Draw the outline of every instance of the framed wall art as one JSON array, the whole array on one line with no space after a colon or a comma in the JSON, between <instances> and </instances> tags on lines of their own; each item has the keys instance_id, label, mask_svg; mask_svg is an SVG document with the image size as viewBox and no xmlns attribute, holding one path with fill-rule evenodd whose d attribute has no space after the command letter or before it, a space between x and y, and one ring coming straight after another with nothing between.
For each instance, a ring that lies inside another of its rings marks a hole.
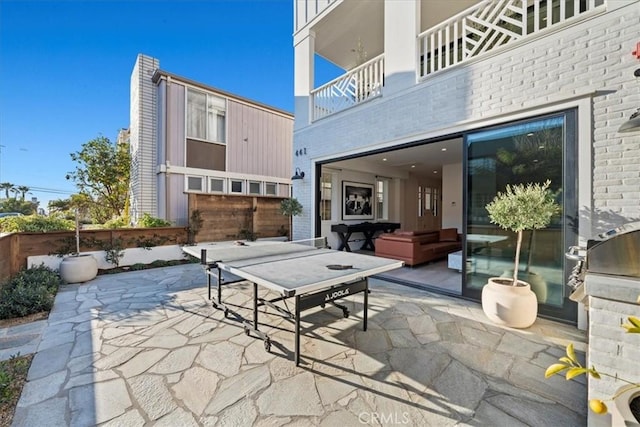
<instances>
[{"instance_id":1,"label":"framed wall art","mask_svg":"<svg viewBox=\"0 0 640 427\"><path fill-rule=\"evenodd\" d=\"M343 208L342 209L342 220L369 220L374 218L373 206L374 204L374 186L371 184L359 183L347 181L342 181Z\"/></svg>"}]
</instances>

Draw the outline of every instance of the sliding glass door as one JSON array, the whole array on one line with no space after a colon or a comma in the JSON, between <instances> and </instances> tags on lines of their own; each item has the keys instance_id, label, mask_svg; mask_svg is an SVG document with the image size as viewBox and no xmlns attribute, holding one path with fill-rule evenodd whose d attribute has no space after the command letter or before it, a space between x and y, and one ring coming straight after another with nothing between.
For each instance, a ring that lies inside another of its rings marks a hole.
<instances>
[{"instance_id":1,"label":"sliding glass door","mask_svg":"<svg viewBox=\"0 0 640 427\"><path fill-rule=\"evenodd\" d=\"M572 221L576 219L577 203L575 195L577 170L575 166L576 142L576 127L575 110L469 133L465 137L466 154L465 165L466 171L465 248L466 278L463 288L463 295L480 299L481 290L489 277L512 275L515 250L515 234L501 229L490 222L485 207L498 192L505 190L507 184L512 184L551 181L551 190L563 209L546 229L525 233L520 257L519 278L528 281L538 297L540 314L575 322L576 304L568 300L565 286L567 275L564 254L568 246L576 243L576 235Z\"/></svg>"}]
</instances>

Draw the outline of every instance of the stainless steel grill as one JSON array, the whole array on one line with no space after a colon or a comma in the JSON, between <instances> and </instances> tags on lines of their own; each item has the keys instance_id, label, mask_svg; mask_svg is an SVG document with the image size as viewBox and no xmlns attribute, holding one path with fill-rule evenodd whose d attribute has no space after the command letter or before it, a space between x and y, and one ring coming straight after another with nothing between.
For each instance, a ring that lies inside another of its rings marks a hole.
<instances>
[{"instance_id":1,"label":"stainless steel grill","mask_svg":"<svg viewBox=\"0 0 640 427\"><path fill-rule=\"evenodd\" d=\"M579 302L585 302L584 285L585 274L591 273L620 276L640 279L640 221L629 223L601 234L596 239L588 240L586 248L572 245L566 253L565 257L576 262L567 284L573 291L569 298Z\"/></svg>"}]
</instances>

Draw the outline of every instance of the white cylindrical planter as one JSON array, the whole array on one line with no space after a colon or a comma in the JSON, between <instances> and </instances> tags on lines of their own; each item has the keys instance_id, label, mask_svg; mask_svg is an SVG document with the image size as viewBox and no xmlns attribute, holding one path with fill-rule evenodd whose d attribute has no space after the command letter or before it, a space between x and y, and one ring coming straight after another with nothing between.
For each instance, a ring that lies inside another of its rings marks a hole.
<instances>
[{"instance_id":1,"label":"white cylindrical planter","mask_svg":"<svg viewBox=\"0 0 640 427\"><path fill-rule=\"evenodd\" d=\"M618 389L617 396L614 400L614 405L610 410L612 426L640 426L640 421L635 418L630 408L632 400L640 397L640 388L630 385L628 385Z\"/></svg>"},{"instance_id":2,"label":"white cylindrical planter","mask_svg":"<svg viewBox=\"0 0 640 427\"><path fill-rule=\"evenodd\" d=\"M526 328L530 326L536 321L538 306L536 295L532 291L529 284L519 280L517 286L512 286L512 279L495 277L488 279L488 283L483 287L482 294L482 305L485 315L493 322L497 324L514 328Z\"/></svg>"},{"instance_id":3,"label":"white cylindrical planter","mask_svg":"<svg viewBox=\"0 0 640 427\"><path fill-rule=\"evenodd\" d=\"M96 277L98 271L98 267L96 259L92 255L87 254L81 255L65 257L60 264L59 271L61 278L68 283L77 283L89 281Z\"/></svg>"}]
</instances>

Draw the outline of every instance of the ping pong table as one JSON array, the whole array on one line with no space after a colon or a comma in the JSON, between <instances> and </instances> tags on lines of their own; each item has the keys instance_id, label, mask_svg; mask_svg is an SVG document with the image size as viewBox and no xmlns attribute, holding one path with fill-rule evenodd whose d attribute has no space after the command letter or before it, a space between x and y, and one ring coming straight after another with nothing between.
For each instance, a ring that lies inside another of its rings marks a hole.
<instances>
[{"instance_id":1,"label":"ping pong table","mask_svg":"<svg viewBox=\"0 0 640 427\"><path fill-rule=\"evenodd\" d=\"M327 249L325 237L289 242L258 241L254 242L229 242L202 244L182 247L183 251L200 259L207 276L208 296L215 308L223 310L226 318L232 311L222 300L222 286L247 281L253 283L253 318L251 322L234 312L235 316L241 319L246 333L262 340L267 351L271 349L271 339L258 328L258 308L263 305L273 308L281 315L294 320L295 328L294 360L297 367L300 361L300 318L303 311L319 306L323 308L329 303L341 309L345 318L349 316L348 308L335 302L353 294L364 293L363 330L367 330L368 291L368 278L373 275L402 267L403 261ZM289 298L295 298L295 309L293 313L275 304ZM269 300L258 297L258 286L275 292L278 296ZM217 289L217 298L212 297L212 277Z\"/></svg>"}]
</instances>

